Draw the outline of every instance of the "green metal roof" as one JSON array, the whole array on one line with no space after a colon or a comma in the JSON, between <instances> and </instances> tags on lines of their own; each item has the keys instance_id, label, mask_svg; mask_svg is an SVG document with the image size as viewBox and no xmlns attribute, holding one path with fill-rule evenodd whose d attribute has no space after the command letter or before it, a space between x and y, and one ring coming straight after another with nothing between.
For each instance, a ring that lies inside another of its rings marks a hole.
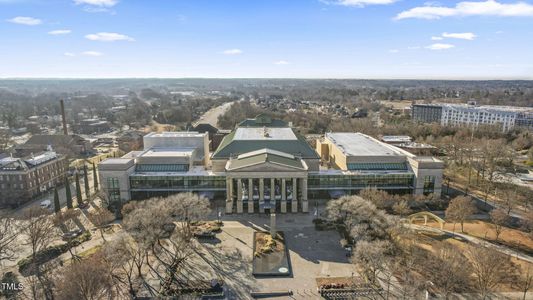
<instances>
[{"instance_id":1,"label":"green metal roof","mask_svg":"<svg viewBox=\"0 0 533 300\"><path fill-rule=\"evenodd\" d=\"M233 170L268 162L297 169L305 170L306 166L304 164L301 159L294 157L290 157L283 155L279 155L273 152L268 149L262 149L251 155L230 160L229 170Z\"/></svg>"},{"instance_id":2,"label":"green metal roof","mask_svg":"<svg viewBox=\"0 0 533 300\"><path fill-rule=\"evenodd\" d=\"M261 114L252 119L247 119L239 123L237 127L287 127L288 125L287 123L281 120L277 119L273 119L269 116L265 114Z\"/></svg>"},{"instance_id":3,"label":"green metal roof","mask_svg":"<svg viewBox=\"0 0 533 300\"><path fill-rule=\"evenodd\" d=\"M225 137L211 158L216 159L227 159L232 156L250 152L262 149L270 149L298 156L300 156L305 159L319 159L318 155L312 147L307 142L304 137L300 135L292 129L297 139L295 140L234 140L236 130L233 131Z\"/></svg>"}]
</instances>

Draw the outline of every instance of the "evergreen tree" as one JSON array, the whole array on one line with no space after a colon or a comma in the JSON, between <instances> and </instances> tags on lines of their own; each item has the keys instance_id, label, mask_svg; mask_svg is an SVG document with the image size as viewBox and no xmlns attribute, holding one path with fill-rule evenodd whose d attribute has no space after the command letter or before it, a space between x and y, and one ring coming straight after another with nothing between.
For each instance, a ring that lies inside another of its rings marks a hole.
<instances>
[{"instance_id":1,"label":"evergreen tree","mask_svg":"<svg viewBox=\"0 0 533 300\"><path fill-rule=\"evenodd\" d=\"M82 193L80 184L79 179L79 175L77 172L75 175L76 193L78 207L82 202Z\"/></svg>"},{"instance_id":2,"label":"evergreen tree","mask_svg":"<svg viewBox=\"0 0 533 300\"><path fill-rule=\"evenodd\" d=\"M65 178L65 182L66 200L66 204L68 209L72 209L73 207L72 200L72 196L71 192L70 183L67 176L67 178Z\"/></svg>"},{"instance_id":3,"label":"evergreen tree","mask_svg":"<svg viewBox=\"0 0 533 300\"><path fill-rule=\"evenodd\" d=\"M98 180L96 167L94 161L92 163L93 172L93 176L94 186L93 186L95 193L98 191Z\"/></svg>"},{"instance_id":4,"label":"evergreen tree","mask_svg":"<svg viewBox=\"0 0 533 300\"><path fill-rule=\"evenodd\" d=\"M90 197L90 190L88 178L88 169L86 165L84 163L84 183L86 198L89 199Z\"/></svg>"},{"instance_id":5,"label":"evergreen tree","mask_svg":"<svg viewBox=\"0 0 533 300\"><path fill-rule=\"evenodd\" d=\"M56 188L58 187L54 188L54 209L55 213L59 213L61 209L60 204L58 192Z\"/></svg>"}]
</instances>

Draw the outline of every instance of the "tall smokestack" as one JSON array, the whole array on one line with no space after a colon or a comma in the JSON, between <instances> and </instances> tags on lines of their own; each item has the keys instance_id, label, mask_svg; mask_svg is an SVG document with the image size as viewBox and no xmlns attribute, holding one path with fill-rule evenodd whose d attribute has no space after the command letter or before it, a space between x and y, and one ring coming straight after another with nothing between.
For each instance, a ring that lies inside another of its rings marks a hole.
<instances>
[{"instance_id":1,"label":"tall smokestack","mask_svg":"<svg viewBox=\"0 0 533 300\"><path fill-rule=\"evenodd\" d=\"M67 125L66 118L64 103L64 101L65 100L61 99L60 102L62 118L63 129L64 135L68 135Z\"/></svg>"}]
</instances>

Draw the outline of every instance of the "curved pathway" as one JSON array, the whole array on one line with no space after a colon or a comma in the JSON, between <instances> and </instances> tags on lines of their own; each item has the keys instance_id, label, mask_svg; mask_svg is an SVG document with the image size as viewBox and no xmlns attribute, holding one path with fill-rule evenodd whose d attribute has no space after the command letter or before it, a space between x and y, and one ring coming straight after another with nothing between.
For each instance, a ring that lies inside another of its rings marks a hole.
<instances>
[{"instance_id":1,"label":"curved pathway","mask_svg":"<svg viewBox=\"0 0 533 300\"><path fill-rule=\"evenodd\" d=\"M419 225L411 224L409 227L414 229L427 231L434 232L439 234L444 233L453 237L457 237L467 241L473 244L480 245L485 247L494 249L500 252L528 262L533 264L533 257L505 246L495 244L475 237L469 235L436 228Z\"/></svg>"}]
</instances>

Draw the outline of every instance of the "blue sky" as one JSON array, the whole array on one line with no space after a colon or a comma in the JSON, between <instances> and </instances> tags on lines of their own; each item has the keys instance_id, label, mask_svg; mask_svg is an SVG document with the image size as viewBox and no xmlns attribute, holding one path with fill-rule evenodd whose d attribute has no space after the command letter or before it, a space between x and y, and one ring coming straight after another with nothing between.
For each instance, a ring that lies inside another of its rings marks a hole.
<instances>
[{"instance_id":1,"label":"blue sky","mask_svg":"<svg viewBox=\"0 0 533 300\"><path fill-rule=\"evenodd\" d=\"M152 77L257 77L324 78L533 79L533 1L481 0L432 2L411 0L137 0L0 0L0 77L67 77L71 78Z\"/></svg>"}]
</instances>

